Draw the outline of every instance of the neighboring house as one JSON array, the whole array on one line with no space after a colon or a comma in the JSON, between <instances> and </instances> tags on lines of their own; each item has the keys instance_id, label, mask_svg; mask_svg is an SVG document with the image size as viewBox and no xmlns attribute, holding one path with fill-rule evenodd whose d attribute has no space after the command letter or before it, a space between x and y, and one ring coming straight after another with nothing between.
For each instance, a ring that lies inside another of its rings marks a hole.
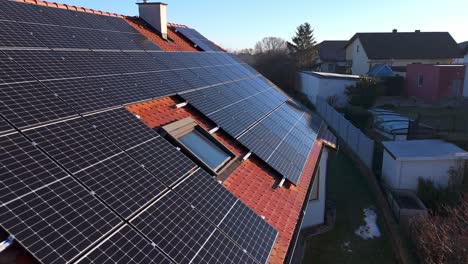
<instances>
[{"instance_id":1,"label":"neighboring house","mask_svg":"<svg viewBox=\"0 0 468 264\"><path fill-rule=\"evenodd\" d=\"M337 74L333 73L315 72L311 72L305 71L298 74L299 81L298 85L301 92L307 96L311 102L315 105L317 101L317 98L327 99L331 97L335 98L334 104L338 106L345 106L347 103L347 97L345 93L346 87L351 85L355 85L358 80L359 80L360 76L354 75Z\"/></svg>"},{"instance_id":2,"label":"neighboring house","mask_svg":"<svg viewBox=\"0 0 468 264\"><path fill-rule=\"evenodd\" d=\"M339 73L346 73L347 64L346 63L346 53L345 46L347 43L347 41L324 41L318 44L319 53L318 51L319 56L316 67L316 71L322 72Z\"/></svg>"},{"instance_id":3,"label":"neighboring house","mask_svg":"<svg viewBox=\"0 0 468 264\"><path fill-rule=\"evenodd\" d=\"M357 75L365 75L377 64L386 64L392 67L394 66L403 67L413 63L432 64L451 64L454 59L460 57L460 51L458 45L448 32L398 32L395 30L391 33L357 33L350 39L346 45L346 58L351 66L352 74Z\"/></svg>"},{"instance_id":4,"label":"neighboring house","mask_svg":"<svg viewBox=\"0 0 468 264\"><path fill-rule=\"evenodd\" d=\"M405 86L407 96L419 98L423 100L427 103L434 103L445 99L452 98L461 97L463 93L463 85L465 77L465 66L461 65L436 65L416 64L412 64L407 67L406 83Z\"/></svg>"},{"instance_id":5,"label":"neighboring house","mask_svg":"<svg viewBox=\"0 0 468 264\"><path fill-rule=\"evenodd\" d=\"M0 260L17 258L20 263L209 263L288 263L293 253L305 211L322 216L323 206L310 206L307 194L311 192L313 176L317 166L324 163L320 154L329 140L329 132L320 118L280 92L278 88L234 55L225 52L194 29L166 22L166 3L139 3L139 17L130 17L55 3L29 0L17 1L1 0L0 49L0 168L0 242L13 236L15 243L2 243L7 249L0 252ZM326 174L326 166L319 171Z\"/></svg>"},{"instance_id":6,"label":"neighboring house","mask_svg":"<svg viewBox=\"0 0 468 264\"><path fill-rule=\"evenodd\" d=\"M463 175L464 162L468 159L468 153L462 149L450 143L439 140L411 140L407 141L390 141L382 142L384 148L382 172L382 177L385 184L391 189L400 189L417 191L418 183L419 178L430 180L439 186L445 187L449 184L450 176L449 171L453 170Z\"/></svg>"}]
</instances>

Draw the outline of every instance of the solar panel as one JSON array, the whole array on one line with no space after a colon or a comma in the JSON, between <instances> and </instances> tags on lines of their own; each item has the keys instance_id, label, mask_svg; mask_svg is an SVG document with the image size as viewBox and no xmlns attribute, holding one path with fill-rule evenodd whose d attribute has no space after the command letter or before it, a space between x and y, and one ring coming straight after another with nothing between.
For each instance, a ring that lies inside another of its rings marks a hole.
<instances>
[{"instance_id":1,"label":"solar panel","mask_svg":"<svg viewBox=\"0 0 468 264\"><path fill-rule=\"evenodd\" d=\"M13 1L2 1L0 8L6 15L9 20L21 22L39 23L46 24L59 25L59 23L53 16L51 12L53 8L48 8L48 7L30 4Z\"/></svg>"},{"instance_id":2,"label":"solar panel","mask_svg":"<svg viewBox=\"0 0 468 264\"><path fill-rule=\"evenodd\" d=\"M85 76L84 73L76 70L68 64L66 58L53 51L47 50L5 50L6 55L10 57L23 68L39 80L58 79L74 77L80 77Z\"/></svg>"},{"instance_id":3,"label":"solar panel","mask_svg":"<svg viewBox=\"0 0 468 264\"><path fill-rule=\"evenodd\" d=\"M25 83L7 84L0 86L0 113L9 121L17 127L23 127L72 116L76 115L76 113L55 95L42 85L37 82Z\"/></svg>"},{"instance_id":4,"label":"solar panel","mask_svg":"<svg viewBox=\"0 0 468 264\"><path fill-rule=\"evenodd\" d=\"M197 166L192 161L179 151L172 145L164 139L159 137L144 143L126 151L129 155L140 163L144 165L146 169L167 185L170 186L177 182L191 170Z\"/></svg>"},{"instance_id":5,"label":"solar panel","mask_svg":"<svg viewBox=\"0 0 468 264\"><path fill-rule=\"evenodd\" d=\"M13 60L6 56L2 53L0 53L0 84L19 82L33 81L36 80L13 61Z\"/></svg>"},{"instance_id":6,"label":"solar panel","mask_svg":"<svg viewBox=\"0 0 468 264\"><path fill-rule=\"evenodd\" d=\"M116 31L134 33L138 33L132 26L123 19L121 18L108 16L107 15L106 20Z\"/></svg>"},{"instance_id":7,"label":"solar panel","mask_svg":"<svg viewBox=\"0 0 468 264\"><path fill-rule=\"evenodd\" d=\"M2 118L0 118L0 134L6 133L14 129Z\"/></svg>"},{"instance_id":8,"label":"solar panel","mask_svg":"<svg viewBox=\"0 0 468 264\"><path fill-rule=\"evenodd\" d=\"M47 25L33 24L23 23L22 26L33 36L40 40L46 47L51 48L70 48L85 49L89 47L81 42L79 38L72 30L60 26L52 25Z\"/></svg>"},{"instance_id":9,"label":"solar panel","mask_svg":"<svg viewBox=\"0 0 468 264\"><path fill-rule=\"evenodd\" d=\"M25 131L25 134L49 154L54 159L72 173L75 173L93 165L109 157L121 152L121 150L88 122L82 118L74 119L41 127Z\"/></svg>"},{"instance_id":10,"label":"solar panel","mask_svg":"<svg viewBox=\"0 0 468 264\"><path fill-rule=\"evenodd\" d=\"M196 212L189 204L185 202L173 192L169 192L146 210L131 222L134 226L159 246L161 249L178 263L189 263L197 259L200 261L198 254L202 251L202 257L210 253L210 262L215 263L253 263L255 262L239 249L235 250L236 245L233 243L227 243L228 239L220 232L216 232L216 228L207 220ZM212 249L215 244L217 252L207 252L207 249ZM216 244L220 241L224 241L226 244ZM239 255L234 256L233 251ZM232 257L232 259L226 258L228 256ZM202 249L207 246L205 250Z\"/></svg>"},{"instance_id":11,"label":"solar panel","mask_svg":"<svg viewBox=\"0 0 468 264\"><path fill-rule=\"evenodd\" d=\"M29 193L34 190L52 183L68 175L28 140L18 133L0 136L0 163L2 168L0 171L1 182L0 180L0 204L6 203L21 196Z\"/></svg>"},{"instance_id":12,"label":"solar panel","mask_svg":"<svg viewBox=\"0 0 468 264\"><path fill-rule=\"evenodd\" d=\"M215 224L220 224L222 220L237 200L238 199L234 196L212 177L208 173L201 169L200 169L174 188L174 191L184 199L189 202L192 206L204 216Z\"/></svg>"},{"instance_id":13,"label":"solar panel","mask_svg":"<svg viewBox=\"0 0 468 264\"><path fill-rule=\"evenodd\" d=\"M43 43L37 38L29 32L25 30L25 28L20 24L16 22L2 21L2 25L0 28L0 47L30 47L43 48L48 47Z\"/></svg>"},{"instance_id":14,"label":"solar panel","mask_svg":"<svg viewBox=\"0 0 468 264\"><path fill-rule=\"evenodd\" d=\"M105 87L109 87L109 91L112 95L112 96L118 100L120 104L125 104L134 103L139 101L151 99L151 96L148 92L144 87L140 87L135 79L136 77L132 75L127 75L123 76L110 76L100 79L100 84Z\"/></svg>"},{"instance_id":15,"label":"solar panel","mask_svg":"<svg viewBox=\"0 0 468 264\"><path fill-rule=\"evenodd\" d=\"M155 177L143 168L136 162L124 153L122 153L104 160L75 174L78 179L91 190L97 194L103 201L124 218L127 218L148 203L154 199L165 190L164 185Z\"/></svg>"},{"instance_id":16,"label":"solar panel","mask_svg":"<svg viewBox=\"0 0 468 264\"><path fill-rule=\"evenodd\" d=\"M193 29L189 28L181 27L174 27L177 31L196 45L200 48L205 51L222 51L222 50L209 40L202 35L197 31Z\"/></svg>"},{"instance_id":17,"label":"solar panel","mask_svg":"<svg viewBox=\"0 0 468 264\"><path fill-rule=\"evenodd\" d=\"M313 145L316 135L312 130L308 128L309 124L304 117L304 112L302 112L291 103L287 103L277 109L271 114L253 127L244 134L240 136L238 140L245 146L276 170L293 183L297 184L302 173L302 170L307 160L308 155Z\"/></svg>"},{"instance_id":18,"label":"solar panel","mask_svg":"<svg viewBox=\"0 0 468 264\"><path fill-rule=\"evenodd\" d=\"M90 123L97 127L97 129L109 138L117 145L125 150L145 142L154 138L159 137L159 134L154 130L145 125L144 123L124 108L120 108L108 111L86 116L85 117Z\"/></svg>"},{"instance_id":19,"label":"solar panel","mask_svg":"<svg viewBox=\"0 0 468 264\"><path fill-rule=\"evenodd\" d=\"M42 263L68 263L114 228L121 222L114 213L91 195L86 190L69 176L59 181L43 187L0 206L0 225L9 233L14 235L16 240L30 252Z\"/></svg>"},{"instance_id":20,"label":"solar panel","mask_svg":"<svg viewBox=\"0 0 468 264\"><path fill-rule=\"evenodd\" d=\"M230 237L244 249L261 263L266 263L278 233L275 229L271 226L244 204L238 201L231 209L219 226L220 229Z\"/></svg>"},{"instance_id":21,"label":"solar panel","mask_svg":"<svg viewBox=\"0 0 468 264\"><path fill-rule=\"evenodd\" d=\"M113 95L109 89L113 89L115 87L109 87L105 81L106 77L100 78L65 79L52 81L43 81L42 84L59 96L67 104L76 111L82 114L119 105L120 103Z\"/></svg>"},{"instance_id":22,"label":"solar panel","mask_svg":"<svg viewBox=\"0 0 468 264\"><path fill-rule=\"evenodd\" d=\"M174 263L166 257L156 248L135 230L129 226L125 225L84 257L77 262L80 264L113 264L117 263L134 264L145 264L152 263L165 264Z\"/></svg>"}]
</instances>

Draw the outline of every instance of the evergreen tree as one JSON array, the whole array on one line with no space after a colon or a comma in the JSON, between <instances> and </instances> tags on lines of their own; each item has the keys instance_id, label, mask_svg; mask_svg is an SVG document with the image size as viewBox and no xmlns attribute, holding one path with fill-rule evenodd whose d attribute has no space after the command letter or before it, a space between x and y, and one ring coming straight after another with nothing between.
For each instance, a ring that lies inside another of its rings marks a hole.
<instances>
[{"instance_id":1,"label":"evergreen tree","mask_svg":"<svg viewBox=\"0 0 468 264\"><path fill-rule=\"evenodd\" d=\"M306 23L299 25L297 28L296 34L292 39L293 42L299 51L302 51L307 50L313 48L316 44L316 42L313 33L314 30L312 29L310 24L306 22Z\"/></svg>"},{"instance_id":2,"label":"evergreen tree","mask_svg":"<svg viewBox=\"0 0 468 264\"><path fill-rule=\"evenodd\" d=\"M306 22L307 23L302 24L297 27L296 35L292 39L292 43L288 43L288 46L295 59L297 68L300 70L310 70L314 64L317 58L317 53L316 42L313 34L313 30L310 24Z\"/></svg>"}]
</instances>

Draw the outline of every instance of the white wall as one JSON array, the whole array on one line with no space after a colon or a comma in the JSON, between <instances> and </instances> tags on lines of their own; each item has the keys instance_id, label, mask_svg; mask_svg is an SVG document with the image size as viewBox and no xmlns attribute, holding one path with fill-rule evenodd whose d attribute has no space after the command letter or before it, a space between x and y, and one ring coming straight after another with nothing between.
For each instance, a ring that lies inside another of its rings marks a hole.
<instances>
[{"instance_id":1,"label":"white wall","mask_svg":"<svg viewBox=\"0 0 468 264\"><path fill-rule=\"evenodd\" d=\"M398 173L399 169L397 169L397 165L398 167L399 165L396 160L394 160L392 156L385 150L383 155L382 174L382 178L385 184L393 188L398 185Z\"/></svg>"},{"instance_id":2,"label":"white wall","mask_svg":"<svg viewBox=\"0 0 468 264\"><path fill-rule=\"evenodd\" d=\"M309 201L303 221L302 228L306 228L311 227L317 225L323 224L325 219L326 199L326 181L327 169L328 152L327 148L324 148L321 158L319 166L320 166L319 185L319 197L317 200L313 200Z\"/></svg>"},{"instance_id":3,"label":"white wall","mask_svg":"<svg viewBox=\"0 0 468 264\"><path fill-rule=\"evenodd\" d=\"M358 80L341 79L343 78L331 79L321 78L308 74L300 73L300 90L309 98L311 102L315 105L317 104L317 96L326 99L332 96L337 96L338 100L336 104L339 106L345 106L347 103L347 97L345 94L345 88L350 85L354 85Z\"/></svg>"},{"instance_id":4,"label":"white wall","mask_svg":"<svg viewBox=\"0 0 468 264\"><path fill-rule=\"evenodd\" d=\"M448 173L451 167L457 167L457 160L454 159L450 160L430 160L408 161L402 161L394 160L387 151L384 151L382 171L382 178L386 185L393 189L400 189L417 190L418 180L420 178L428 179L432 181L436 184L444 187L448 185L449 177Z\"/></svg>"},{"instance_id":5,"label":"white wall","mask_svg":"<svg viewBox=\"0 0 468 264\"><path fill-rule=\"evenodd\" d=\"M369 60L359 38L356 38L351 44L347 46L346 52L346 56L347 60L352 60L352 74L355 75L364 75L370 70L368 60L369 62ZM357 50L357 46L359 46L359 51Z\"/></svg>"}]
</instances>

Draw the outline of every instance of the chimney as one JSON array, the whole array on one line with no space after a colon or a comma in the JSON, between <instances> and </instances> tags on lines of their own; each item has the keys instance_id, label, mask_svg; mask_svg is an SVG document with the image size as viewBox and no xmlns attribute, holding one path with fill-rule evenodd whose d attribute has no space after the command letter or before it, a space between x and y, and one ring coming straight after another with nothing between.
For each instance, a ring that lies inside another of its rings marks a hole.
<instances>
[{"instance_id":1,"label":"chimney","mask_svg":"<svg viewBox=\"0 0 468 264\"><path fill-rule=\"evenodd\" d=\"M161 33L162 38L167 40L167 16L166 12L167 8L167 3L157 2L152 3L147 0L143 0L143 3L136 3L139 7L139 17Z\"/></svg>"},{"instance_id":2,"label":"chimney","mask_svg":"<svg viewBox=\"0 0 468 264\"><path fill-rule=\"evenodd\" d=\"M420 33L422 31L420 30L415 30L416 33Z\"/></svg>"},{"instance_id":3,"label":"chimney","mask_svg":"<svg viewBox=\"0 0 468 264\"><path fill-rule=\"evenodd\" d=\"M397 29L392 29L394 30L391 32L396 33L398 32Z\"/></svg>"}]
</instances>

